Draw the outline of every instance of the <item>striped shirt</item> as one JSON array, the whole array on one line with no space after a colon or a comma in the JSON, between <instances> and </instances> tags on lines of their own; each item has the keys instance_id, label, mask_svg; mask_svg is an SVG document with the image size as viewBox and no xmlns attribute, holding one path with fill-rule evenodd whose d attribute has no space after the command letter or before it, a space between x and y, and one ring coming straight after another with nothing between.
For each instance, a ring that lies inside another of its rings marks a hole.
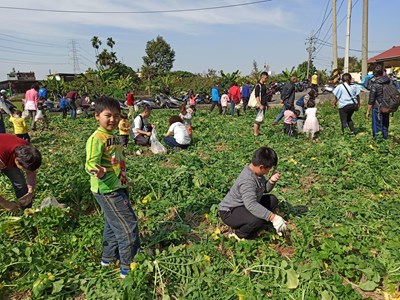
<instances>
[{"instance_id":1,"label":"striped shirt","mask_svg":"<svg viewBox=\"0 0 400 300\"><path fill-rule=\"evenodd\" d=\"M101 127L99 127L89 138L86 144L86 161L85 168L88 173L91 174L91 191L94 193L99 193L101 194L113 192L121 188L127 188L126 171L126 165L122 150L119 137L112 134L113 133ZM90 172L96 169L96 164L106 168L106 173L103 177L99 179Z\"/></svg>"}]
</instances>

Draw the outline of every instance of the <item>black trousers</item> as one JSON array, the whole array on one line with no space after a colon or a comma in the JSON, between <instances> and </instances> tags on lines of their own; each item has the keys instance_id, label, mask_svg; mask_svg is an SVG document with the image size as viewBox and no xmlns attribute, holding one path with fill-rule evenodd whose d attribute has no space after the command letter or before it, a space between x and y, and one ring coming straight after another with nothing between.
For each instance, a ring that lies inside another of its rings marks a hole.
<instances>
[{"instance_id":1,"label":"black trousers","mask_svg":"<svg viewBox=\"0 0 400 300\"><path fill-rule=\"evenodd\" d=\"M356 107L355 104L349 104L351 105L347 105L339 109L339 112L341 123L342 132L344 133L344 129L348 126L350 130L353 134L355 130L353 121L352 120L352 116L355 111L356 111Z\"/></svg>"},{"instance_id":2,"label":"black trousers","mask_svg":"<svg viewBox=\"0 0 400 300\"><path fill-rule=\"evenodd\" d=\"M250 97L242 97L243 105L243 110L246 112L248 106L249 98Z\"/></svg>"},{"instance_id":3,"label":"black trousers","mask_svg":"<svg viewBox=\"0 0 400 300\"><path fill-rule=\"evenodd\" d=\"M222 114L222 108L220 103L216 101L212 101L211 107L210 108L210 112L213 111L213 110L216 105L218 106L219 114Z\"/></svg>"},{"instance_id":4,"label":"black trousers","mask_svg":"<svg viewBox=\"0 0 400 300\"><path fill-rule=\"evenodd\" d=\"M252 236L256 233L263 228L267 221L259 218L255 216L246 209L245 206L239 206L232 209L228 211L220 211L219 213L222 220L226 224L235 230L236 235L240 238L247 238ZM261 197L260 204L265 207L269 210L273 212L275 211L279 203L276 197L268 194Z\"/></svg>"},{"instance_id":5,"label":"black trousers","mask_svg":"<svg viewBox=\"0 0 400 300\"><path fill-rule=\"evenodd\" d=\"M297 134L297 125L295 124L290 124L284 123L284 133L288 135L288 136L295 137Z\"/></svg>"}]
</instances>

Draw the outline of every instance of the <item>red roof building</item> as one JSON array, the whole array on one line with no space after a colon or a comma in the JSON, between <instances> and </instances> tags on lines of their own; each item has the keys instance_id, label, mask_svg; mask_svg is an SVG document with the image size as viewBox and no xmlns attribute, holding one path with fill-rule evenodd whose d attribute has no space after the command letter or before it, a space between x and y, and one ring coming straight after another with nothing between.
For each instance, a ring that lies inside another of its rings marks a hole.
<instances>
[{"instance_id":1,"label":"red roof building","mask_svg":"<svg viewBox=\"0 0 400 300\"><path fill-rule=\"evenodd\" d=\"M368 61L369 65L371 63L383 62L385 67L399 67L400 65L400 46L393 46L392 48L377 55L369 59Z\"/></svg>"}]
</instances>

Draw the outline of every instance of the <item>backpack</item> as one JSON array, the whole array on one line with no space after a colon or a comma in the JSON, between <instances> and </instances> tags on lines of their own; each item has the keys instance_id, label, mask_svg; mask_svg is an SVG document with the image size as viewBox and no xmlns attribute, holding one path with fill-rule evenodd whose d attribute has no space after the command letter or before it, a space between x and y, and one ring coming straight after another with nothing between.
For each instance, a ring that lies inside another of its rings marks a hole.
<instances>
[{"instance_id":1,"label":"backpack","mask_svg":"<svg viewBox=\"0 0 400 300\"><path fill-rule=\"evenodd\" d=\"M385 113L396 112L400 104L400 93L392 82L388 83L390 84L383 84L383 99L379 106L380 108L380 112Z\"/></svg>"},{"instance_id":2,"label":"backpack","mask_svg":"<svg viewBox=\"0 0 400 300\"><path fill-rule=\"evenodd\" d=\"M375 77L371 77L370 76L366 77L363 84L362 85L366 88L364 89L370 90L371 86L371 85L373 82L374 80L375 82Z\"/></svg>"},{"instance_id":3,"label":"backpack","mask_svg":"<svg viewBox=\"0 0 400 300\"><path fill-rule=\"evenodd\" d=\"M252 108L256 108L257 106L257 102L255 94L255 90L257 85L259 85L258 83L254 88L252 92L251 93L248 103L248 107ZM261 84L260 86L260 98L261 96Z\"/></svg>"}]
</instances>

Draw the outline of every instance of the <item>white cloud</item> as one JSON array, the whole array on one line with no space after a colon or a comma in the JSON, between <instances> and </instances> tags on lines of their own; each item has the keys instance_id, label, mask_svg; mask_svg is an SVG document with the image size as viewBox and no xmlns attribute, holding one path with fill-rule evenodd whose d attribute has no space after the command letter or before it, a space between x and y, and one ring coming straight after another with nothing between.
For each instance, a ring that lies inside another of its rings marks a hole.
<instances>
[{"instance_id":1,"label":"white cloud","mask_svg":"<svg viewBox=\"0 0 400 300\"><path fill-rule=\"evenodd\" d=\"M64 37L79 36L94 27L112 27L130 30L148 31L165 30L189 34L208 30L204 26L241 24L241 23L273 26L290 30L290 26L293 15L272 1L260 4L222 9L187 12L147 14L81 14L11 10L2 9L3 13L2 24L8 32L22 33L34 36ZM148 1L135 2L131 1L114 1L110 0L88 1L75 0L54 2L49 6L49 1L41 0L35 1L34 8L31 1L21 0L14 6L41 9L71 10L88 11L155 11L216 6L214 1L203 1L199 4L182 0ZM245 0L219 1L219 6L241 3Z\"/></svg>"}]
</instances>

